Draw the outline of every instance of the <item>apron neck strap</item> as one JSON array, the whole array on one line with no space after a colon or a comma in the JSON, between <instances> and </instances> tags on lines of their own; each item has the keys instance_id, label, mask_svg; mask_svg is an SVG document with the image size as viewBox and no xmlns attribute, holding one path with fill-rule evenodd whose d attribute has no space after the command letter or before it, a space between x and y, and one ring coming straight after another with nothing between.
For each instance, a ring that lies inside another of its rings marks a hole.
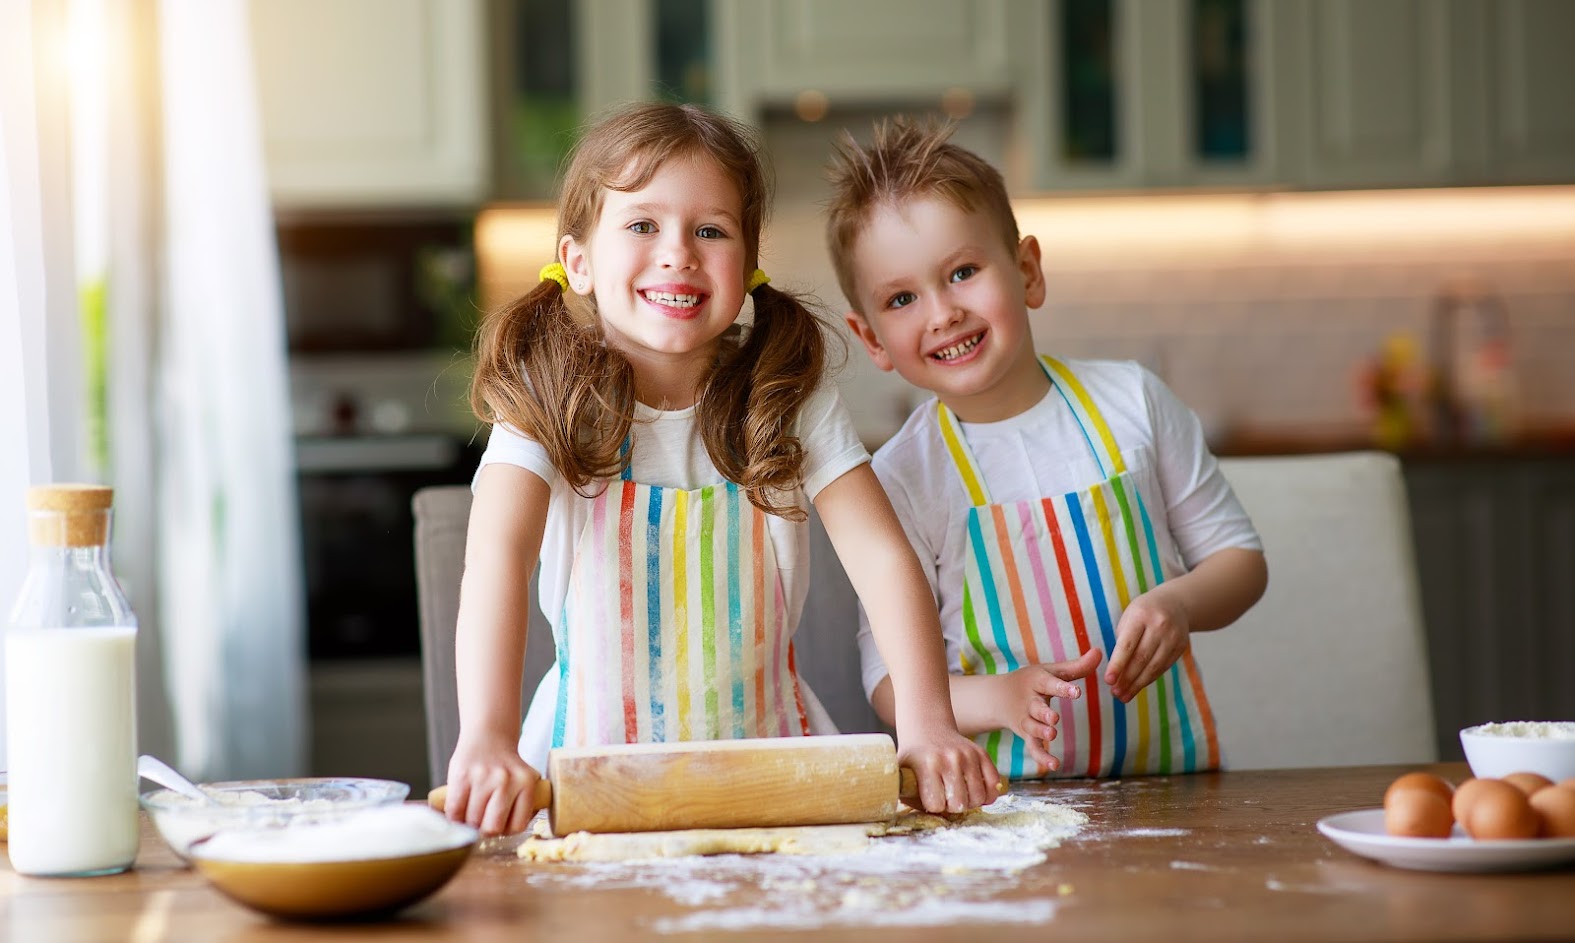
<instances>
[{"instance_id":1,"label":"apron neck strap","mask_svg":"<svg viewBox=\"0 0 1575 943\"><path fill-rule=\"evenodd\" d=\"M1125 473L1126 468L1113 434L1085 387L1062 362L1046 355L1041 355L1041 366L1051 383L1052 391L1066 403L1082 432L1084 441L1104 477L1108 478ZM937 398L937 414L943 442L973 506L982 507L991 503L982 471L968 444L959 420L945 404Z\"/></svg>"}]
</instances>

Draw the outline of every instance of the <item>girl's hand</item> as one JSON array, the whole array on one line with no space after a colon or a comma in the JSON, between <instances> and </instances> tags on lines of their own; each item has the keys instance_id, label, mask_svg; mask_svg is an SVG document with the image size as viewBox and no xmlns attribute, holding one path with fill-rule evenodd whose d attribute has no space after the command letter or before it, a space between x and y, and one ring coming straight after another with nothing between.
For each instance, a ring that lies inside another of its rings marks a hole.
<instances>
[{"instance_id":1,"label":"girl's hand","mask_svg":"<svg viewBox=\"0 0 1575 943\"><path fill-rule=\"evenodd\" d=\"M932 728L918 734L899 738L898 764L915 772L920 806L925 811L935 813L959 813L989 804L1001 793L1001 782L999 773L982 748L953 729L949 731Z\"/></svg>"},{"instance_id":2,"label":"girl's hand","mask_svg":"<svg viewBox=\"0 0 1575 943\"><path fill-rule=\"evenodd\" d=\"M1162 585L1134 599L1123 612L1116 627L1116 641L1104 679L1115 697L1127 703L1173 664L1189 649L1192 622L1186 607Z\"/></svg>"},{"instance_id":3,"label":"girl's hand","mask_svg":"<svg viewBox=\"0 0 1575 943\"><path fill-rule=\"evenodd\" d=\"M537 810L532 805L535 787L541 775L520 757L515 741L507 737L478 738L469 741L462 735L449 765L447 797L444 810L449 819L475 827L485 835L505 835L523 832Z\"/></svg>"},{"instance_id":4,"label":"girl's hand","mask_svg":"<svg viewBox=\"0 0 1575 943\"><path fill-rule=\"evenodd\" d=\"M1052 771L1060 768L1060 759L1048 751L1049 743L1058 737L1059 713L1050 706L1050 698L1077 699L1082 696L1082 688L1069 682L1092 676L1103 654L1099 649L1092 649L1076 659L1054 663L1029 665L995 678L992 714L997 718L999 727L1010 729L1025 741L1028 754L1038 764Z\"/></svg>"}]
</instances>

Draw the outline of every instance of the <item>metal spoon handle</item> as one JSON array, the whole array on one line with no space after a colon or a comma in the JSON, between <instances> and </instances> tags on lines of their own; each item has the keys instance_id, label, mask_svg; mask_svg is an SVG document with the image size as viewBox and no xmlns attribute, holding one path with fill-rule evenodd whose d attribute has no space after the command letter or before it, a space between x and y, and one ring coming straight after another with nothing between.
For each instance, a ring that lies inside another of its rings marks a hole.
<instances>
[{"instance_id":1,"label":"metal spoon handle","mask_svg":"<svg viewBox=\"0 0 1575 943\"><path fill-rule=\"evenodd\" d=\"M137 771L139 776L150 780L200 802L211 802L210 797L199 787L163 761L150 755L145 754L138 756Z\"/></svg>"}]
</instances>

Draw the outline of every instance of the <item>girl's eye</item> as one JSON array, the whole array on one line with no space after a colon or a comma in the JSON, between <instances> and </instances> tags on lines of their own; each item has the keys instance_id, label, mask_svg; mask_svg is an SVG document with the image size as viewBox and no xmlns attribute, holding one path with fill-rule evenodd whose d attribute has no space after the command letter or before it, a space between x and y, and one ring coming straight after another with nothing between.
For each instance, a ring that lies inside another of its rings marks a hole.
<instances>
[{"instance_id":1,"label":"girl's eye","mask_svg":"<svg viewBox=\"0 0 1575 943\"><path fill-rule=\"evenodd\" d=\"M653 234L656 230L654 223L642 220L629 224L628 230L637 234Z\"/></svg>"},{"instance_id":2,"label":"girl's eye","mask_svg":"<svg viewBox=\"0 0 1575 943\"><path fill-rule=\"evenodd\" d=\"M976 274L978 270L976 266L972 265L964 265L955 270L951 275L950 281L954 283L966 280Z\"/></svg>"},{"instance_id":3,"label":"girl's eye","mask_svg":"<svg viewBox=\"0 0 1575 943\"><path fill-rule=\"evenodd\" d=\"M697 231L697 235L704 239L724 239L726 235L723 230L716 226L710 225L700 227Z\"/></svg>"},{"instance_id":4,"label":"girl's eye","mask_svg":"<svg viewBox=\"0 0 1575 943\"><path fill-rule=\"evenodd\" d=\"M894 295L887 301L887 308L899 308L904 307L912 303L916 300L916 295L911 292L904 291Z\"/></svg>"}]
</instances>

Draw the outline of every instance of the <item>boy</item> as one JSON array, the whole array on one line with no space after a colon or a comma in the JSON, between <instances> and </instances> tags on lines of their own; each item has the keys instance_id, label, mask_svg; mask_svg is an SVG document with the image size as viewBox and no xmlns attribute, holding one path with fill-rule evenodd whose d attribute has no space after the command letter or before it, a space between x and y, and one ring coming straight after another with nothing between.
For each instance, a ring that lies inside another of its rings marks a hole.
<instances>
[{"instance_id":1,"label":"boy","mask_svg":"<svg viewBox=\"0 0 1575 943\"><path fill-rule=\"evenodd\" d=\"M1207 448L1197 419L1155 376L1132 362L1062 361L1036 355L1027 312L1046 300L1039 244L1032 235L1020 238L1001 175L985 161L948 141L950 128L920 127L902 118L878 125L870 147L843 136L830 169L829 246L842 290L852 306L846 321L877 366L935 394L875 456L874 464L932 585L946 632L954 710L960 728L983 744L1002 773L1013 778L1184 772L1219 766L1218 740L1188 634L1228 626L1261 596L1268 577L1259 539ZM878 715L892 721L893 687L860 614L864 684ZM1069 681L1088 678L1088 697ZM1049 706L1050 697L1060 697L1064 718ZM1061 757L1047 750L1059 735Z\"/></svg>"}]
</instances>

